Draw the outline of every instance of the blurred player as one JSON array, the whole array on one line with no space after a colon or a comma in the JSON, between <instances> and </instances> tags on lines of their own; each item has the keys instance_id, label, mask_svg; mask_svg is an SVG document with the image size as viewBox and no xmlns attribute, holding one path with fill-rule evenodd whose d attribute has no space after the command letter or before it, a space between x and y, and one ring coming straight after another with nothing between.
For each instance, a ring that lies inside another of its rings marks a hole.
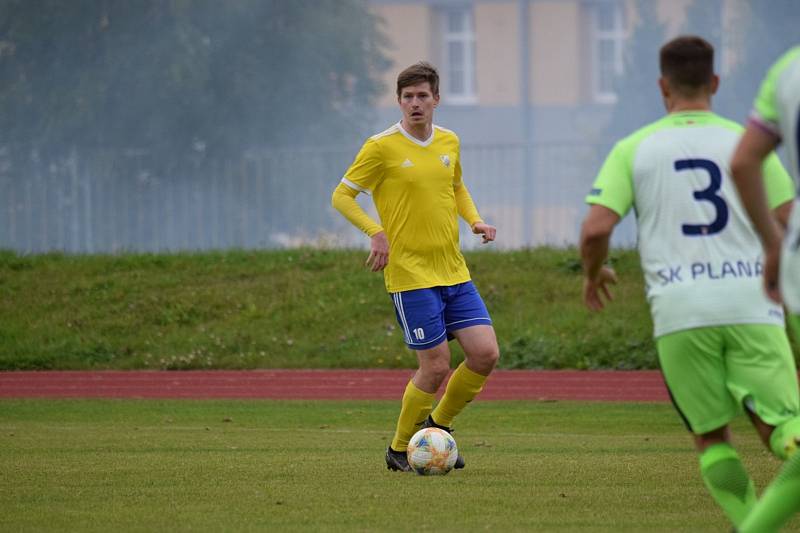
<instances>
[{"instance_id":1,"label":"blurred player","mask_svg":"<svg viewBox=\"0 0 800 533\"><path fill-rule=\"evenodd\" d=\"M796 185L800 184L800 82L800 45L789 50L772 66L762 84L747 128L736 150L731 164L733 177L745 207L755 226L764 248L765 264L764 281L767 294L776 302L783 300L789 311L789 320L795 334L800 338L800 233L800 210L795 199L786 238L781 252L782 230L769 215L761 174L761 163L780 143L784 141L790 169ZM781 457L793 455L742 526L741 531L774 531L800 508L800 453L795 452L800 442L800 422L796 419L780 426L772 433L771 446L774 452Z\"/></svg>"},{"instance_id":2,"label":"blurred player","mask_svg":"<svg viewBox=\"0 0 800 533\"><path fill-rule=\"evenodd\" d=\"M713 71L713 46L697 36L683 36L666 43L660 50L660 88L668 115L619 141L608 156L586 201L592 205L582 227L581 248L584 270L584 302L591 310L600 310L611 296L608 284L617 282L614 272L604 265L613 228L633 206L638 225L638 245L653 320L660 367L675 407L695 438L702 478L710 493L735 526L740 526L757 503L754 486L730 440L729 422L745 408L762 440L783 458L782 435L800 429L797 373L786 334L782 308L769 300L761 289L761 246L738 197L727 165L744 128L711 112L711 99L720 81ZM791 180L773 152L762 166L768 204L777 215L786 218L793 194Z\"/></svg>"},{"instance_id":3,"label":"blurred player","mask_svg":"<svg viewBox=\"0 0 800 533\"><path fill-rule=\"evenodd\" d=\"M469 223L473 233L482 235L484 244L495 239L496 228L483 222L462 179L459 138L453 132L433 124L433 113L440 100L438 72L429 63L420 62L405 69L398 75L396 91L402 118L400 122L367 140L333 194L332 203L349 221L372 239L367 264L373 272L383 271L387 289L394 303L395 313L409 348L416 351L419 367L405 389L395 434L385 456L387 469L410 471L406 456L407 445L412 435L422 426L434 426L449 430L455 416L481 391L499 356L499 350L489 314L473 282L459 248L458 215ZM465 361L455 370L437 407L432 411L435 394L449 372L451 354L446 340L456 338L465 352ZM372 194L381 224L373 220L356 202L355 197L362 191ZM459 456L455 468L464 468L464 458Z\"/></svg>"}]
</instances>

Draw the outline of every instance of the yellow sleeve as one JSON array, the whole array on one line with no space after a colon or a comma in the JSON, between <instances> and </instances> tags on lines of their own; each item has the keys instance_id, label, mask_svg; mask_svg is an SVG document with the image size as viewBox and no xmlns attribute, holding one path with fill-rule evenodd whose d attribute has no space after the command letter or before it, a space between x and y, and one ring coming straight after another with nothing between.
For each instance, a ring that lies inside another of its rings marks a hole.
<instances>
[{"instance_id":1,"label":"yellow sleeve","mask_svg":"<svg viewBox=\"0 0 800 533\"><path fill-rule=\"evenodd\" d=\"M370 138L364 144L344 176L344 182L352 188L358 191L374 191L384 178L384 163L379 143L374 139Z\"/></svg>"},{"instance_id":2,"label":"yellow sleeve","mask_svg":"<svg viewBox=\"0 0 800 533\"><path fill-rule=\"evenodd\" d=\"M341 182L333 192L332 199L332 206L337 210L349 221L360 230L371 237L380 232L385 230L369 216L361 207L355 199L359 191L353 189Z\"/></svg>"},{"instance_id":3,"label":"yellow sleeve","mask_svg":"<svg viewBox=\"0 0 800 533\"><path fill-rule=\"evenodd\" d=\"M460 153L457 148L457 155L455 159L454 179L453 183L456 203L458 213L471 227L478 222L483 222L468 190L463 181L461 164L460 163Z\"/></svg>"},{"instance_id":4,"label":"yellow sleeve","mask_svg":"<svg viewBox=\"0 0 800 533\"><path fill-rule=\"evenodd\" d=\"M465 184L461 180L454 185L454 190L457 208L459 215L471 226L478 222L483 222Z\"/></svg>"}]
</instances>

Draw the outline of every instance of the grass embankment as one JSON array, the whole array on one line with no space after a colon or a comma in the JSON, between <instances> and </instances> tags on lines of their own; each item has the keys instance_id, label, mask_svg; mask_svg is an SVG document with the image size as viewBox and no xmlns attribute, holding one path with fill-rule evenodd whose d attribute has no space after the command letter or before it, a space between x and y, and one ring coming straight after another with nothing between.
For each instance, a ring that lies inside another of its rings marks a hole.
<instances>
[{"instance_id":1,"label":"grass embankment","mask_svg":"<svg viewBox=\"0 0 800 533\"><path fill-rule=\"evenodd\" d=\"M386 471L382 455L392 431L397 402L154 401L132 400L5 400L0 403L0 464L4 489L0 489L0 529L7 531L534 531L558 532L727 531L731 526L705 490L697 466L697 456L678 416L669 404L611 404L564 402L478 402L469 409L455 435L468 467L439 478ZM760 492L777 471L780 462L767 453L742 416L734 425L739 451ZM797 518L786 531L797 531Z\"/></svg>"},{"instance_id":2,"label":"grass embankment","mask_svg":"<svg viewBox=\"0 0 800 533\"><path fill-rule=\"evenodd\" d=\"M415 355L404 347L382 276L364 269L365 251L306 250L111 256L20 255L0 252L0 369L51 369L324 368L415 367ZM501 368L655 368L656 358L636 251L614 251L612 260L622 282L614 288L615 300L605 313L591 314L583 307L577 250L544 248L525 251L467 253L468 265L493 317L501 348Z\"/></svg>"}]
</instances>

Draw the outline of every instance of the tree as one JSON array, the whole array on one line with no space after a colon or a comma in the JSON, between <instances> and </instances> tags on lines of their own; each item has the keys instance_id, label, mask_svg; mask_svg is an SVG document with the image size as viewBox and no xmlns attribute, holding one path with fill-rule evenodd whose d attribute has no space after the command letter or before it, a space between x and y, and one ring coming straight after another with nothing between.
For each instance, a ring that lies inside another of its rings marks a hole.
<instances>
[{"instance_id":1,"label":"tree","mask_svg":"<svg viewBox=\"0 0 800 533\"><path fill-rule=\"evenodd\" d=\"M800 18L800 3L795 0L772 0L757 2L749 2L744 5L746 12L740 12L731 31L740 37L740 42L732 43L733 69L725 81L729 88L726 92L720 91L719 109L738 121L744 121L752 108L754 98L769 67L790 47L799 43L797 33L797 22Z\"/></svg>"},{"instance_id":2,"label":"tree","mask_svg":"<svg viewBox=\"0 0 800 533\"><path fill-rule=\"evenodd\" d=\"M239 0L232 2L199 0L0 0L0 116L4 116L0 144L31 143L51 151L78 146L97 146L177 152L204 151L231 155L253 147L322 143L362 136L372 101L381 89L378 76L388 65L383 54L384 40L365 0Z\"/></svg>"},{"instance_id":3,"label":"tree","mask_svg":"<svg viewBox=\"0 0 800 533\"><path fill-rule=\"evenodd\" d=\"M730 26L724 29L722 20L723 6L722 0L696 0L688 6L685 16L684 32L698 35L708 40L715 46L717 63L716 68L721 74L720 88L714 100L714 107L719 113L741 122L745 120L750 110L759 85L770 65L792 45L797 44L796 33L796 22L800 17L800 3L794 0L775 0L743 3L730 22ZM731 62L729 73L720 63Z\"/></svg>"},{"instance_id":4,"label":"tree","mask_svg":"<svg viewBox=\"0 0 800 533\"><path fill-rule=\"evenodd\" d=\"M616 140L627 135L663 114L663 110L657 84L659 73L658 61L660 48L664 40L665 29L658 19L656 9L656 2L649 0L641 0L636 4L638 22L626 43L624 54L624 65L623 72L616 80L616 88L617 100L608 129L610 139Z\"/></svg>"}]
</instances>

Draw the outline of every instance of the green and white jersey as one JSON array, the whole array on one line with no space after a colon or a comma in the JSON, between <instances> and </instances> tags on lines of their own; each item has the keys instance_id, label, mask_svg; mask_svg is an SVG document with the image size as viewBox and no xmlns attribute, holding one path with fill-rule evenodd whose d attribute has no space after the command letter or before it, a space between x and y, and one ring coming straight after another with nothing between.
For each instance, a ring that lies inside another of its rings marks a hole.
<instances>
[{"instance_id":1,"label":"green and white jersey","mask_svg":"<svg viewBox=\"0 0 800 533\"><path fill-rule=\"evenodd\" d=\"M800 185L800 45L785 53L769 70L762 84L754 104L751 121L774 135L781 140L785 147L789 169L794 178L796 186ZM800 314L800 251L797 246L800 241L800 200L795 200L795 204L791 215L781 258L781 275L780 284L782 296L788 308L795 314Z\"/></svg>"},{"instance_id":2,"label":"green and white jersey","mask_svg":"<svg viewBox=\"0 0 800 533\"><path fill-rule=\"evenodd\" d=\"M800 186L800 128L800 45L789 50L771 67L762 83L754 104L754 108L751 114L751 120L772 133L782 140L785 146L790 171L796 183Z\"/></svg>"},{"instance_id":3,"label":"green and white jersey","mask_svg":"<svg viewBox=\"0 0 800 533\"><path fill-rule=\"evenodd\" d=\"M760 242L739 199L730 175L729 161L744 129L739 125L705 110L671 114L639 130L617 143L607 158L586 201L604 206L624 217L632 206L637 220L639 249L656 336L697 327L738 324L783 324L782 309L766 298L762 289L762 250ZM791 179L774 153L764 163L764 175L770 207L775 207L791 200L794 195Z\"/></svg>"}]
</instances>

